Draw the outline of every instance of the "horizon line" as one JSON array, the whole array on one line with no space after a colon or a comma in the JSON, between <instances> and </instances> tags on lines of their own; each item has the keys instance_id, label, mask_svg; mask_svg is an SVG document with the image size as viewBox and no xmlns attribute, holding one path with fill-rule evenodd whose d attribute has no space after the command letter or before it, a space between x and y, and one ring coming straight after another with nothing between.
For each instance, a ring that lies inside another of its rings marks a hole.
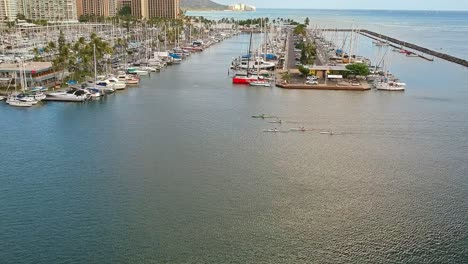
<instances>
[{"instance_id":1,"label":"horizon line","mask_svg":"<svg viewBox=\"0 0 468 264\"><path fill-rule=\"evenodd\" d=\"M468 9L464 10L457 10L447 9L443 10L439 9L380 9L376 8L376 9L371 8L367 9L357 8L346 8L342 9L332 8L290 8L272 7L270 8L260 7L255 8L258 10L292 10L322 10L349 11L411 11L422 12L420 11L429 12L468 12ZM187 9L187 11L211 12L216 11L222 11L224 12L226 10L205 10ZM244 12L249 13L254 13L257 11L242 11Z\"/></svg>"},{"instance_id":2,"label":"horizon line","mask_svg":"<svg viewBox=\"0 0 468 264\"><path fill-rule=\"evenodd\" d=\"M266 8L260 7L256 9L276 9L297 10L343 10L364 11L422 11L451 12L468 12L468 9L464 10L454 10L448 9L444 10L436 9L388 9L370 8L366 9L360 8L345 8L341 9L331 8L279 8L275 7L271 8Z\"/></svg>"}]
</instances>

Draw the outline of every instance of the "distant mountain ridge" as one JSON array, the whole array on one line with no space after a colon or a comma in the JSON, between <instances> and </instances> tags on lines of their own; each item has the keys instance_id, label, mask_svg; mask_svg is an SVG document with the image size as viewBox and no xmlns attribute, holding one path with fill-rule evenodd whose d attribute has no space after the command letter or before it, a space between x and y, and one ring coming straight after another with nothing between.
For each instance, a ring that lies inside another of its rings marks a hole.
<instances>
[{"instance_id":1,"label":"distant mountain ridge","mask_svg":"<svg viewBox=\"0 0 468 264\"><path fill-rule=\"evenodd\" d=\"M195 10L225 10L229 7L212 1L210 0L180 0L180 5L182 9Z\"/></svg>"}]
</instances>

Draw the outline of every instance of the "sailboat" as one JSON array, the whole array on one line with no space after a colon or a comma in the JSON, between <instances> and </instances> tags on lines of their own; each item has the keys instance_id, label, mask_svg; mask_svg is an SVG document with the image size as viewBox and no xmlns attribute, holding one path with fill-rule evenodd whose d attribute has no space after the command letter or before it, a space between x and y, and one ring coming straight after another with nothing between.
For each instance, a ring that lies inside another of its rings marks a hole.
<instances>
[{"instance_id":1,"label":"sailboat","mask_svg":"<svg viewBox=\"0 0 468 264\"><path fill-rule=\"evenodd\" d=\"M394 77L391 74L389 75L388 71L385 71L383 78L379 79L374 82L375 87L379 90L392 91L404 91L406 88L406 83L400 82Z\"/></svg>"},{"instance_id":2,"label":"sailboat","mask_svg":"<svg viewBox=\"0 0 468 264\"><path fill-rule=\"evenodd\" d=\"M23 93L17 94L16 93L9 96L6 102L8 104L12 106L19 107L30 107L38 103L39 102L32 97L31 97L25 94L26 78L25 79L24 63L22 60L20 63L20 72L19 70L20 76L20 80L22 91Z\"/></svg>"},{"instance_id":3,"label":"sailboat","mask_svg":"<svg viewBox=\"0 0 468 264\"><path fill-rule=\"evenodd\" d=\"M251 54L252 34L251 32L250 37L250 39L248 53L247 68L246 75L240 74L239 73L234 76L233 79L233 84L250 84L250 83L258 80L258 77L256 76L250 76L249 70Z\"/></svg>"}]
</instances>

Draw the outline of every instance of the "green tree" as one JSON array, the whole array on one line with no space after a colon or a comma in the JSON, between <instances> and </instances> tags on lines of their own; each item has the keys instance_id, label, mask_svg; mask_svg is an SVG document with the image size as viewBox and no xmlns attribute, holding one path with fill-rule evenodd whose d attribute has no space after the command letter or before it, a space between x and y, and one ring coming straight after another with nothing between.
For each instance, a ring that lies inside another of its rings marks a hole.
<instances>
[{"instance_id":1,"label":"green tree","mask_svg":"<svg viewBox=\"0 0 468 264\"><path fill-rule=\"evenodd\" d=\"M350 75L361 76L368 76L370 73L369 66L363 63L354 63L352 64L348 64L346 67L346 68Z\"/></svg>"},{"instance_id":2,"label":"green tree","mask_svg":"<svg viewBox=\"0 0 468 264\"><path fill-rule=\"evenodd\" d=\"M301 65L301 66L298 67L300 73L305 77L309 76L310 74L310 69Z\"/></svg>"},{"instance_id":3,"label":"green tree","mask_svg":"<svg viewBox=\"0 0 468 264\"><path fill-rule=\"evenodd\" d=\"M306 35L306 26L302 24L300 24L296 26L294 30L294 34L304 36Z\"/></svg>"},{"instance_id":4,"label":"green tree","mask_svg":"<svg viewBox=\"0 0 468 264\"><path fill-rule=\"evenodd\" d=\"M310 22L310 19L307 17L305 20L304 24L307 26L309 26Z\"/></svg>"},{"instance_id":5,"label":"green tree","mask_svg":"<svg viewBox=\"0 0 468 264\"><path fill-rule=\"evenodd\" d=\"M281 75L282 80L286 83L289 83L291 81L292 77L290 73L288 72L290 71L285 71L287 72L283 72Z\"/></svg>"},{"instance_id":6,"label":"green tree","mask_svg":"<svg viewBox=\"0 0 468 264\"><path fill-rule=\"evenodd\" d=\"M17 13L19 14L16 15L16 19L19 20L25 20L26 18L24 14Z\"/></svg>"},{"instance_id":7,"label":"green tree","mask_svg":"<svg viewBox=\"0 0 468 264\"><path fill-rule=\"evenodd\" d=\"M308 57L305 47L301 50L301 55L300 60L301 64L307 64L308 60Z\"/></svg>"},{"instance_id":8,"label":"green tree","mask_svg":"<svg viewBox=\"0 0 468 264\"><path fill-rule=\"evenodd\" d=\"M131 7L127 5L125 6L123 6L118 12L118 16L131 16Z\"/></svg>"},{"instance_id":9,"label":"green tree","mask_svg":"<svg viewBox=\"0 0 468 264\"><path fill-rule=\"evenodd\" d=\"M63 51L62 50L65 45L65 41L66 42L64 34L62 30L61 29L59 34L58 41L58 45L59 51Z\"/></svg>"}]
</instances>

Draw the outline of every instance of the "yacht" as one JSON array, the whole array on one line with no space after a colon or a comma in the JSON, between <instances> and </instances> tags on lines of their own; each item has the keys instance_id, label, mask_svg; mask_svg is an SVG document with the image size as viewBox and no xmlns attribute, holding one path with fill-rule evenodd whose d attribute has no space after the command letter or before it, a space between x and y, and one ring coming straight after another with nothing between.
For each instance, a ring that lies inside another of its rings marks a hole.
<instances>
[{"instance_id":1,"label":"yacht","mask_svg":"<svg viewBox=\"0 0 468 264\"><path fill-rule=\"evenodd\" d=\"M128 68L127 71L130 74L135 74L139 76L146 76L150 73L147 71L141 70L134 68Z\"/></svg>"},{"instance_id":2,"label":"yacht","mask_svg":"<svg viewBox=\"0 0 468 264\"><path fill-rule=\"evenodd\" d=\"M114 86L115 86L114 83L109 82L111 81L105 80L100 80L96 82L95 85L99 87L103 87L109 89L111 89L115 91L116 90Z\"/></svg>"},{"instance_id":3,"label":"yacht","mask_svg":"<svg viewBox=\"0 0 468 264\"><path fill-rule=\"evenodd\" d=\"M98 98L102 96L101 92L99 88L92 87L88 87L83 89L90 93L90 98Z\"/></svg>"},{"instance_id":4,"label":"yacht","mask_svg":"<svg viewBox=\"0 0 468 264\"><path fill-rule=\"evenodd\" d=\"M253 81L248 84L251 86L256 86L271 87L271 85L268 81L264 80L256 80L258 81Z\"/></svg>"},{"instance_id":5,"label":"yacht","mask_svg":"<svg viewBox=\"0 0 468 264\"><path fill-rule=\"evenodd\" d=\"M119 74L117 77L117 78L119 81L124 82L128 85L138 85L140 81L138 78L124 74Z\"/></svg>"},{"instance_id":6,"label":"yacht","mask_svg":"<svg viewBox=\"0 0 468 264\"><path fill-rule=\"evenodd\" d=\"M381 82L376 82L375 85L378 90L393 91L404 91L406 87L406 83L404 83L393 81L379 81Z\"/></svg>"},{"instance_id":7,"label":"yacht","mask_svg":"<svg viewBox=\"0 0 468 264\"><path fill-rule=\"evenodd\" d=\"M13 97L19 101L26 102L30 103L34 105L38 103L38 99L37 101L34 97L24 93L20 93L20 94L10 96Z\"/></svg>"},{"instance_id":8,"label":"yacht","mask_svg":"<svg viewBox=\"0 0 468 264\"><path fill-rule=\"evenodd\" d=\"M71 89L64 91L60 91L48 93L47 96L45 100L52 101L76 102L83 102L87 100L91 97L91 93L83 89L81 89L71 88Z\"/></svg>"},{"instance_id":9,"label":"yacht","mask_svg":"<svg viewBox=\"0 0 468 264\"><path fill-rule=\"evenodd\" d=\"M155 67L145 66L138 68L143 71L153 72L157 72L159 70Z\"/></svg>"},{"instance_id":10,"label":"yacht","mask_svg":"<svg viewBox=\"0 0 468 264\"><path fill-rule=\"evenodd\" d=\"M28 95L33 98L37 101L41 101L45 99L46 97L45 93L43 92L47 91L47 88L43 87L34 87L32 88L31 88Z\"/></svg>"},{"instance_id":11,"label":"yacht","mask_svg":"<svg viewBox=\"0 0 468 264\"><path fill-rule=\"evenodd\" d=\"M262 59L258 59L254 61L252 60L248 61L250 60L243 58L245 59L239 60L235 60L232 64L231 68L236 69L236 68L245 69L258 69L263 70L274 69L276 65L274 62L267 62Z\"/></svg>"},{"instance_id":12,"label":"yacht","mask_svg":"<svg viewBox=\"0 0 468 264\"><path fill-rule=\"evenodd\" d=\"M12 106L19 107L30 107L34 105L32 102L29 102L20 100L15 96L10 96L6 101L6 103Z\"/></svg>"},{"instance_id":13,"label":"yacht","mask_svg":"<svg viewBox=\"0 0 468 264\"><path fill-rule=\"evenodd\" d=\"M117 77L110 76L105 80L114 85L114 89L117 90L122 90L126 88L126 82L121 81L116 78Z\"/></svg>"}]
</instances>

